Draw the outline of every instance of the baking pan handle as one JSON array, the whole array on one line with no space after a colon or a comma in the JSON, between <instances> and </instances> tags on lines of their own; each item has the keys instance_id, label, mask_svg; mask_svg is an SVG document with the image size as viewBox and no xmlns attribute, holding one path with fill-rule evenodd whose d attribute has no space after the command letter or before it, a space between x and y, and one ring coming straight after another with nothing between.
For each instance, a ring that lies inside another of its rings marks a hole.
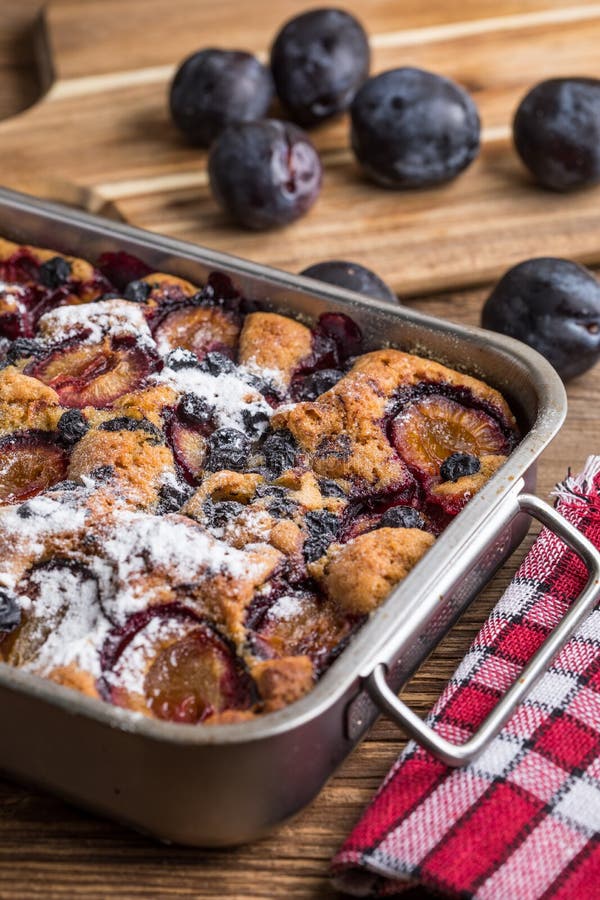
<instances>
[{"instance_id":1,"label":"baking pan handle","mask_svg":"<svg viewBox=\"0 0 600 900\"><path fill-rule=\"evenodd\" d=\"M600 594L600 554L588 539L550 506L533 495L523 494L518 498L519 508L542 523L581 557L588 571L588 580L578 599L536 652L519 676L474 734L464 744L454 744L438 734L418 717L404 702L397 697L386 681L387 668L383 663L378 664L367 678L366 687L371 697L381 710L402 727L414 739L447 765L455 767L467 764L480 754L508 720L517 706L529 692L577 627L593 608Z\"/></svg>"}]
</instances>

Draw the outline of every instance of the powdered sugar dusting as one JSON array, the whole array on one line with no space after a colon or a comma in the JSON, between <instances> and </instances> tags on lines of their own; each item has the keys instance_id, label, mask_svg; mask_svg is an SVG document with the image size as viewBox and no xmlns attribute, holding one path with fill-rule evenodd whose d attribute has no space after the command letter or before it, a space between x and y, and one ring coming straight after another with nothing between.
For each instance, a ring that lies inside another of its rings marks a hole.
<instances>
[{"instance_id":1,"label":"powdered sugar dusting","mask_svg":"<svg viewBox=\"0 0 600 900\"><path fill-rule=\"evenodd\" d=\"M36 595L34 599L23 597L22 608L30 607L31 644L40 644L34 659L25 667L46 674L58 666L75 665L97 677L100 673L100 659L99 650L109 630L109 623L103 615L98 598L98 587L96 579L82 575L82 571L70 570L64 566L53 568L41 568L33 571L30 579Z\"/></svg>"},{"instance_id":2,"label":"powdered sugar dusting","mask_svg":"<svg viewBox=\"0 0 600 900\"><path fill-rule=\"evenodd\" d=\"M250 373L259 377L284 394L287 389L287 382L285 377L285 373L281 370L276 368L267 368L254 358L249 358L244 363L245 369Z\"/></svg>"},{"instance_id":3,"label":"powdered sugar dusting","mask_svg":"<svg viewBox=\"0 0 600 900\"><path fill-rule=\"evenodd\" d=\"M116 514L113 528L103 544L103 556L113 564L118 592L118 615L120 619L147 606L146 588L140 577L150 572L157 572L168 577L172 584L197 582L210 575L223 574L235 578L250 577L256 573L247 553L236 549L210 535L190 520L175 515L159 517L143 513L135 513L123 510Z\"/></svg>"},{"instance_id":4,"label":"powdered sugar dusting","mask_svg":"<svg viewBox=\"0 0 600 900\"><path fill-rule=\"evenodd\" d=\"M189 393L195 394L207 401L214 410L219 427L234 427L240 429L244 428L244 413L258 413L264 418L264 428L273 411L262 395L248 383L249 372L240 366L234 372L215 375L190 366L174 370L168 367L152 378L156 383L168 385L180 394Z\"/></svg>"},{"instance_id":5,"label":"powdered sugar dusting","mask_svg":"<svg viewBox=\"0 0 600 900\"><path fill-rule=\"evenodd\" d=\"M152 336L142 309L138 304L120 299L111 299L92 303L59 307L41 317L39 323L40 335L47 340L60 341L79 336L84 344L93 344L101 342L104 336L117 337L134 336L140 345L155 346Z\"/></svg>"},{"instance_id":6,"label":"powdered sugar dusting","mask_svg":"<svg viewBox=\"0 0 600 900\"><path fill-rule=\"evenodd\" d=\"M105 674L106 683L117 685L131 693L143 695L144 691L144 681L153 648L159 645L174 642L185 635L188 627L185 622L175 619L156 618L150 620L133 638L122 654L114 670Z\"/></svg>"},{"instance_id":7,"label":"powdered sugar dusting","mask_svg":"<svg viewBox=\"0 0 600 900\"><path fill-rule=\"evenodd\" d=\"M302 610L302 600L300 596L289 594L285 594L278 598L274 605L269 609L269 617L284 620L289 620L300 614Z\"/></svg>"},{"instance_id":8,"label":"powdered sugar dusting","mask_svg":"<svg viewBox=\"0 0 600 900\"><path fill-rule=\"evenodd\" d=\"M73 533L85 526L88 513L83 505L75 506L47 495L33 498L20 506L3 507L0 511L0 526L5 539L11 539L23 552L30 553L41 552L44 539L53 535Z\"/></svg>"}]
</instances>

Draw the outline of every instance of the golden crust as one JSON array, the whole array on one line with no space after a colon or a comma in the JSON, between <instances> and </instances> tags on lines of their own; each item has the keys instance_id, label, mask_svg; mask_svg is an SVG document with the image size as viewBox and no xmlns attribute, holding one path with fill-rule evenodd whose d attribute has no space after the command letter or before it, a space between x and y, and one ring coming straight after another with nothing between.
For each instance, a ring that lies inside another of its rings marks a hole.
<instances>
[{"instance_id":1,"label":"golden crust","mask_svg":"<svg viewBox=\"0 0 600 900\"><path fill-rule=\"evenodd\" d=\"M203 503L209 498L216 502L227 500L243 503L248 503L254 496L258 485L264 481L264 477L256 473L244 473L228 470L222 470L215 473L211 473L205 476L199 488L186 505L183 511L194 518L201 517Z\"/></svg>"},{"instance_id":2,"label":"golden crust","mask_svg":"<svg viewBox=\"0 0 600 900\"><path fill-rule=\"evenodd\" d=\"M283 386L288 386L295 371L303 360L310 355L312 344L312 333L309 328L294 320L277 314L257 312L247 315L240 335L239 350L239 359L241 363L260 369L274 371Z\"/></svg>"},{"instance_id":3,"label":"golden crust","mask_svg":"<svg viewBox=\"0 0 600 900\"><path fill-rule=\"evenodd\" d=\"M50 672L46 673L45 677L54 682L61 685L78 691L89 697L98 698L99 694L96 685L96 679L88 672L81 669L74 665L69 665L54 668Z\"/></svg>"},{"instance_id":4,"label":"golden crust","mask_svg":"<svg viewBox=\"0 0 600 900\"><path fill-rule=\"evenodd\" d=\"M9 434L16 431L33 429L45 431L54 431L64 410L60 405L56 392L34 378L28 377L12 365L0 371L0 434Z\"/></svg>"},{"instance_id":5,"label":"golden crust","mask_svg":"<svg viewBox=\"0 0 600 900\"><path fill-rule=\"evenodd\" d=\"M59 255L71 264L71 273L73 280L83 282L89 281L94 277L95 273L94 267L86 261L80 258L71 256L64 254L59 254L55 251L30 245L19 245L2 238L0 238L0 261L5 261L11 258L16 252L26 250L39 265Z\"/></svg>"},{"instance_id":6,"label":"golden crust","mask_svg":"<svg viewBox=\"0 0 600 900\"><path fill-rule=\"evenodd\" d=\"M145 276L140 280L150 285L151 289L151 296L155 291L159 296L162 288L177 287L185 297L190 297L198 292L197 286L182 278L169 274L158 272L154 272Z\"/></svg>"},{"instance_id":7,"label":"golden crust","mask_svg":"<svg viewBox=\"0 0 600 900\"><path fill-rule=\"evenodd\" d=\"M312 467L319 474L330 478L358 480L372 486L377 485L383 491L392 489L410 479L408 469L388 440L384 425L386 412L400 386L414 386L421 383L444 383L469 390L478 400L493 406L506 422L507 427L515 428L515 421L505 401L498 392L479 381L434 362L395 350L387 349L366 354L358 359L348 374L315 401L302 403L275 413L272 419L272 426L290 430L304 451L309 454Z\"/></svg>"},{"instance_id":8,"label":"golden crust","mask_svg":"<svg viewBox=\"0 0 600 900\"><path fill-rule=\"evenodd\" d=\"M92 429L75 446L71 458L67 477L74 480L94 476L94 471L110 462L121 498L137 506L147 508L156 502L158 492L165 479L166 474L175 472L173 456L171 450L165 446L157 443L149 434L141 430L111 432Z\"/></svg>"},{"instance_id":9,"label":"golden crust","mask_svg":"<svg viewBox=\"0 0 600 900\"><path fill-rule=\"evenodd\" d=\"M123 378L124 388L141 385L116 399L82 410L90 430L70 437L58 423L65 411L54 389L23 373L26 359L0 370L0 435L28 429L57 432L50 442L70 457L67 476L80 484L53 488L48 497L59 496L65 524L53 529L31 523L30 539L23 539L28 514L4 527L0 510L0 556L5 583L25 592L31 567L60 557L86 566L92 556L101 574L109 570L126 592L125 617L134 609L175 604L221 631L253 677L261 700L251 709L229 710L209 716L208 723L246 721L258 713L281 708L307 693L334 650L410 571L435 540L428 530L378 527L386 503L416 502L429 528L440 510L450 518L493 474L507 457L479 447L481 471L453 482L440 482L438 460L426 479L408 452L416 446L422 457L424 442L405 429L406 448L398 439L398 397L422 395L409 389L439 384L473 398L473 417L490 408L500 437L516 430L514 419L502 396L484 383L431 361L389 348L362 355L336 385L313 401L280 406L271 417L270 429L289 429L301 449L291 468L276 476L258 438L248 452L249 471L205 471L184 440L190 436L193 453L209 436L201 422L181 424L180 391L160 383L160 377ZM206 349L222 348L234 358L272 383L272 394L284 393L312 355L313 333L307 326L281 315L259 311L242 317L217 305L188 302L199 289L190 282L160 272L141 279L152 287L144 309L155 343L146 331L138 352L162 355L175 345L189 348L201 359ZM24 605L22 625L0 643L0 658L35 669L39 640L54 623L29 614ZM57 665L42 675L91 696L97 696L95 677L73 665ZM72 264L72 280L81 284L65 302L78 303L93 297L98 273L84 261L66 257ZM93 378L111 363L85 346L72 349L81 354L79 370ZM143 694L118 688L112 701L147 715L155 715ZM150 422L156 430L106 430L101 424L120 416ZM340 542L330 543L323 558L307 564L305 558L330 526ZM233 414L210 411L210 428L246 421L232 396ZM161 555L162 526L175 524L191 531L175 535L175 553ZM122 529L141 518L140 532L133 531L136 549L121 559ZM187 562L178 570L179 542L189 538L197 564ZM136 557L149 514L161 514L159 525ZM63 378L59 347L44 373ZM7 259L22 248L0 239L0 259ZM40 263L56 255L52 250L24 248ZM0 303L0 315L12 311L10 292ZM336 496L335 485L324 486L322 479L335 479L344 496ZM147 372L161 369L154 355ZM53 338L41 326L36 338ZM267 425L264 401L258 415ZM102 346L108 351L112 338L106 336ZM162 515L174 506L181 514ZM387 431L392 414L396 431Z\"/></svg>"},{"instance_id":10,"label":"golden crust","mask_svg":"<svg viewBox=\"0 0 600 900\"><path fill-rule=\"evenodd\" d=\"M507 457L503 455L488 455L480 458L480 471L472 475L460 478L455 482L442 482L432 487L430 492L436 497L447 499L459 499L461 507L475 494L483 487L492 476L506 461Z\"/></svg>"},{"instance_id":11,"label":"golden crust","mask_svg":"<svg viewBox=\"0 0 600 900\"><path fill-rule=\"evenodd\" d=\"M114 404L114 409L119 410L125 415L135 418L144 418L161 429L163 422L163 414L165 410L175 406L177 399L176 391L166 385L157 385L126 394L117 399Z\"/></svg>"},{"instance_id":12,"label":"golden crust","mask_svg":"<svg viewBox=\"0 0 600 900\"><path fill-rule=\"evenodd\" d=\"M299 699L310 691L314 685L315 679L312 661L306 656L294 656L258 662L251 666L251 673L256 682L259 693L264 702L264 712L273 711L281 708Z\"/></svg>"},{"instance_id":13,"label":"golden crust","mask_svg":"<svg viewBox=\"0 0 600 900\"><path fill-rule=\"evenodd\" d=\"M309 571L324 588L332 601L349 613L358 614L370 613L385 599L390 592L412 569L434 542L433 535L418 529L382 528L359 536L344 545L335 544L330 546L327 555L309 566Z\"/></svg>"}]
</instances>

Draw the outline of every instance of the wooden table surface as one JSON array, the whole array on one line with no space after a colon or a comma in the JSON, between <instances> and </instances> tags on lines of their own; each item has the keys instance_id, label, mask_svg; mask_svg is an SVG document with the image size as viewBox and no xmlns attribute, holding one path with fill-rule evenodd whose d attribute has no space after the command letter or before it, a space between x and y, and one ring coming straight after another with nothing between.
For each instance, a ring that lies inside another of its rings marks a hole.
<instances>
[{"instance_id":1,"label":"wooden table surface","mask_svg":"<svg viewBox=\"0 0 600 900\"><path fill-rule=\"evenodd\" d=\"M405 743L395 727L382 719L309 808L271 837L253 845L227 851L205 851L160 846L117 825L81 812L55 798L0 780L0 899L21 900L25 898L186 897L270 898L274 897L323 898L335 896L327 881L327 864ZM39 0L2 0L0 16L0 118L9 119L36 99L41 80L34 64L33 23L40 7ZM570 411L566 426L544 455L540 467L538 493L544 498L570 465L576 471L589 455L600 448L600 418L598 414L600 367L568 385ZM469 610L404 692L409 704L422 715L430 708L527 546L527 541L509 566ZM459 322L477 324L481 305L490 286L446 293L425 294L407 304L431 314ZM600 259L600 230L591 223L586 246L592 258ZM545 233L537 233L521 256L546 253ZM571 249L579 220L560 199L572 223L564 237L565 254ZM62 7L70 14L84 14L91 0L63 0ZM561 8L559 3L512 4L515 11ZM221 235L221 245L238 250L237 234L231 230ZM125 202L127 216L136 219L136 197ZM554 252L560 252L561 234L554 229L550 240ZM152 200L153 226L160 226L156 196ZM181 207L183 217L190 214L193 190ZM171 232L178 205L168 209L167 224ZM240 15L253 16L249 5L239 2ZM4 165L2 180L11 185L10 171ZM490 17L498 4L481 4ZM214 0L196 0L198 6L214 7ZM590 5L582 4L584 20L590 15ZM140 42L144 41L144 20L140 17ZM411 896L427 897L426 892L416 891ZM435 27L435 22L423 21L423 27ZM69 43L68 31L61 36Z\"/></svg>"}]
</instances>

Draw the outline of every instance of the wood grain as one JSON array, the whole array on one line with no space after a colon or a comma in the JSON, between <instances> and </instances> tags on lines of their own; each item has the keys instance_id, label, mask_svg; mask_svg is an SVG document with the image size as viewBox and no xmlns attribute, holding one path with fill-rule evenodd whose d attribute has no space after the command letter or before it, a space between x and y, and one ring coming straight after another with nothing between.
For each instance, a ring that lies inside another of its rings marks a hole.
<instances>
[{"instance_id":1,"label":"wood grain","mask_svg":"<svg viewBox=\"0 0 600 900\"><path fill-rule=\"evenodd\" d=\"M312 132L325 166L324 190L312 213L290 228L265 234L242 232L232 227L213 202L207 184L204 153L186 145L169 121L166 105L167 86L176 63L199 45L245 46L264 55L279 23L308 4L294 0L283 0L274 8L265 0L254 0L251 10L233 0L217 4L202 0L179 0L175 10L164 0L54 0L45 11L45 49L41 61L46 72L51 59L55 81L43 99L23 114L0 124L0 164L7 183L96 210L109 210L131 222L293 270L328 256L347 257L372 266L401 294L410 295L486 282L523 257L545 253L600 263L600 189L563 197L535 188L520 165L510 143L510 118L520 98L535 81L550 75L598 74L597 49L600 38L600 3L569 4L555 0L532 0L526 3L469 0L465 3L373 0L348 4L365 22L372 36L374 72L398 65L418 65L451 76L471 90L479 106L483 125L483 152L475 164L455 183L437 189L410 193L385 190L369 183L359 172L348 146L347 116Z\"/></svg>"},{"instance_id":2,"label":"wood grain","mask_svg":"<svg viewBox=\"0 0 600 900\"><path fill-rule=\"evenodd\" d=\"M186 52L216 34L257 49L265 48L273 28L273 13L262 15L232 0L217 5L206 0L178 2L180 21L168 13L174 5L162 1L63 0L51 10L52 38L59 52L64 94L0 126L0 154L5 182L46 158L45 187L91 207L112 200L122 215L155 228L295 269L319 255L340 255L351 246L360 260L375 262L400 291L423 290L422 271L436 287L460 282L467 262L476 278L486 279L517 256L553 251L569 256L582 241L592 257L600 246L594 208L598 195L565 199L547 196L528 186L502 139L489 141L478 170L447 190L417 197L378 192L358 182L339 145L344 125L325 129L316 136L327 157L327 210L318 209L307 224L255 241L228 227L212 209L203 181L202 162L170 132L164 113L164 72L154 82L85 95L80 79L129 70L133 66L168 67ZM268 839L240 849L210 852L160 846L123 828L81 812L49 796L0 780L0 899L5 900L87 900L157 898L334 898L327 877L327 864L405 743L395 727L382 719L307 811ZM377 60L390 63L384 35L403 32L402 57L463 75L485 104L486 127L497 130L525 83L558 68L580 70L598 36L598 21L522 27L523 3L471 0L461 3L382 0L354 6L368 22L379 21ZM575 471L600 445L598 406L600 369L574 381L568 388L570 408L567 424L541 460L538 494L545 497L570 465ZM526 548L528 541L422 668L404 695L422 715L430 708ZM19 111L36 94L37 76L7 38L0 39L0 108L5 115ZM409 305L434 315L476 325L486 288L422 296ZM3 34L19 33L26 46L32 46L23 26L39 9L35 0L2 0ZM574 7L542 0L525 5L528 12L592 9L593 3ZM485 27L485 20L509 15L522 17L509 32ZM288 0L277 5L278 20L304 5ZM421 47L413 29L444 37ZM12 150L11 165L6 164L7 140ZM397 206L402 208L402 225L395 219Z\"/></svg>"}]
</instances>

